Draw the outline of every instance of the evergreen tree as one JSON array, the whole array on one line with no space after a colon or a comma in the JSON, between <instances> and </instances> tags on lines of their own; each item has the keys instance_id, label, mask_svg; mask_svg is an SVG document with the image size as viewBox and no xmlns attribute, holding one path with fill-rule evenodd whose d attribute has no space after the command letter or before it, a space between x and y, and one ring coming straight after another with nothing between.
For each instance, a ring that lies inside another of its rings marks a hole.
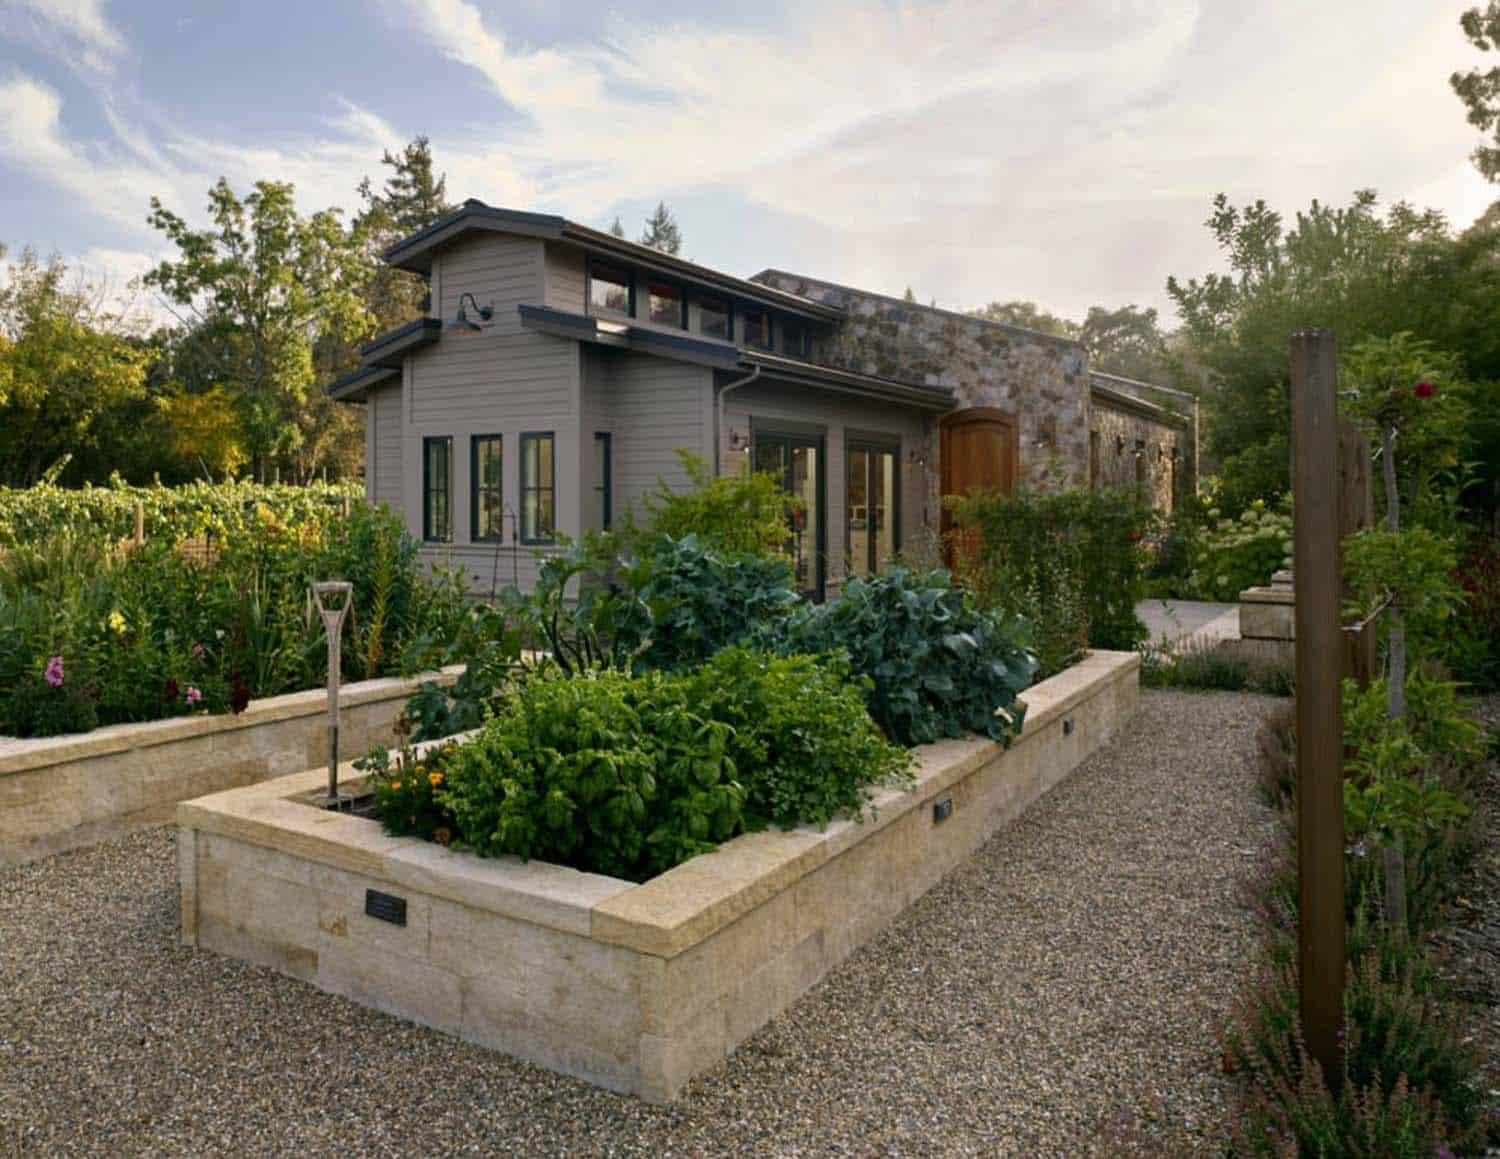
<instances>
[{"instance_id":1,"label":"evergreen tree","mask_svg":"<svg viewBox=\"0 0 1500 1159\"><path fill-rule=\"evenodd\" d=\"M657 208L648 220L640 242L646 245L671 255L677 255L681 248L682 240L679 226L664 203L659 201Z\"/></svg>"},{"instance_id":2,"label":"evergreen tree","mask_svg":"<svg viewBox=\"0 0 1500 1159\"><path fill-rule=\"evenodd\" d=\"M617 214L608 232L616 238L624 239L626 235L620 218Z\"/></svg>"},{"instance_id":3,"label":"evergreen tree","mask_svg":"<svg viewBox=\"0 0 1500 1159\"><path fill-rule=\"evenodd\" d=\"M917 300L911 287L908 285L905 290L903 296L903 301L911 304L915 304Z\"/></svg>"}]
</instances>

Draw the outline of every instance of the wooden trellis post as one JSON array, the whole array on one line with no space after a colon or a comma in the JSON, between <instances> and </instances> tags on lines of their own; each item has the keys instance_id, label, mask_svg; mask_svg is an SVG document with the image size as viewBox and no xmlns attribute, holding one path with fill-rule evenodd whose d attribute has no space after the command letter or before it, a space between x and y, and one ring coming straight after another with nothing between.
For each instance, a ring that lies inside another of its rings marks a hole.
<instances>
[{"instance_id":1,"label":"wooden trellis post","mask_svg":"<svg viewBox=\"0 0 1500 1159\"><path fill-rule=\"evenodd\" d=\"M1294 524L1296 727L1298 792L1297 843L1299 875L1299 956L1302 1024L1307 1049L1320 1065L1330 1089L1337 1091L1343 1080L1339 1037L1345 968L1343 762L1340 688L1344 653L1341 626L1339 432L1336 410L1337 362L1335 335L1329 330L1298 331L1291 337L1291 396Z\"/></svg>"}]
</instances>

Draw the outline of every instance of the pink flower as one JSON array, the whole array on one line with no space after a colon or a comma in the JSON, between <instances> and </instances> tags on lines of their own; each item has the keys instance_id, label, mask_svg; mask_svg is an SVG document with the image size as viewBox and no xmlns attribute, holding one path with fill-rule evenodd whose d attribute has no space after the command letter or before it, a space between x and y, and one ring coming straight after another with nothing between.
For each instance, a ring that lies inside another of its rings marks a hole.
<instances>
[{"instance_id":1,"label":"pink flower","mask_svg":"<svg viewBox=\"0 0 1500 1159\"><path fill-rule=\"evenodd\" d=\"M1435 384L1428 380L1422 380L1415 385L1414 390L1416 397L1425 398L1432 396L1435 391Z\"/></svg>"},{"instance_id":2,"label":"pink flower","mask_svg":"<svg viewBox=\"0 0 1500 1159\"><path fill-rule=\"evenodd\" d=\"M55 688L61 687L64 682L64 673L63 658L59 655L55 655L49 660L44 673L44 678L49 685Z\"/></svg>"},{"instance_id":3,"label":"pink flower","mask_svg":"<svg viewBox=\"0 0 1500 1159\"><path fill-rule=\"evenodd\" d=\"M200 642L193 645L192 652L195 657L201 659L205 653L205 649L203 644Z\"/></svg>"},{"instance_id":4,"label":"pink flower","mask_svg":"<svg viewBox=\"0 0 1500 1159\"><path fill-rule=\"evenodd\" d=\"M185 700L188 705L196 705L202 698L202 692L195 686L188 685L185 695Z\"/></svg>"}]
</instances>

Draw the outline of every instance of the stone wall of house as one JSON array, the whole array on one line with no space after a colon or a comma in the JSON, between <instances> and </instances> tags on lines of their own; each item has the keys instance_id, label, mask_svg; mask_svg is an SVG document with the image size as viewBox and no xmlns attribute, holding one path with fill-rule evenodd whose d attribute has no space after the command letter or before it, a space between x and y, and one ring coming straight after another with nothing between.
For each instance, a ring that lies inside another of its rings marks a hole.
<instances>
[{"instance_id":1,"label":"stone wall of house","mask_svg":"<svg viewBox=\"0 0 1500 1159\"><path fill-rule=\"evenodd\" d=\"M1091 484L1095 489L1140 487L1145 497L1159 510L1172 511L1186 474L1181 443L1182 431L1121 409L1116 409L1095 399L1090 432L1091 446Z\"/></svg>"},{"instance_id":2,"label":"stone wall of house","mask_svg":"<svg viewBox=\"0 0 1500 1159\"><path fill-rule=\"evenodd\" d=\"M1044 492L1087 486L1089 463L1089 391L1085 349L1076 342L780 271L764 271L754 279L779 289L837 305L849 312L848 320L814 346L812 360L866 374L953 389L959 408L989 406L1018 416L1021 483L1030 490ZM936 465L937 449L934 444L929 462Z\"/></svg>"},{"instance_id":3,"label":"stone wall of house","mask_svg":"<svg viewBox=\"0 0 1500 1159\"><path fill-rule=\"evenodd\" d=\"M1154 507L1169 512L1195 492L1197 487L1197 446L1195 417L1191 410L1183 411L1169 391L1102 372L1089 372L1092 400L1090 478L1092 486L1119 487L1142 486Z\"/></svg>"}]
</instances>

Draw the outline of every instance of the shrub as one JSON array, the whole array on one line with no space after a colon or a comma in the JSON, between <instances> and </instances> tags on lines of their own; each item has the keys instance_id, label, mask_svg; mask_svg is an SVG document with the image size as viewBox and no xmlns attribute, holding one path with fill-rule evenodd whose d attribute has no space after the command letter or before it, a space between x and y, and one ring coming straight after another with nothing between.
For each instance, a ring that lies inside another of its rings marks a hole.
<instances>
[{"instance_id":1,"label":"shrub","mask_svg":"<svg viewBox=\"0 0 1500 1159\"><path fill-rule=\"evenodd\" d=\"M451 812L459 839L481 856L515 854L633 880L644 880L730 837L744 826L744 794L727 753L730 728L688 707L685 681L660 674L633 677L619 672L603 671L571 677L535 678L506 700L474 739L456 747L435 800Z\"/></svg>"},{"instance_id":2,"label":"shrub","mask_svg":"<svg viewBox=\"0 0 1500 1159\"><path fill-rule=\"evenodd\" d=\"M391 513L358 504L347 518L327 507L291 524L268 509L257 511L252 525L228 539L207 559L189 560L162 537L124 548L67 531L6 554L0 573L0 730L26 736L88 725L91 715L75 703L78 696L90 700L98 724L147 720L190 712L240 709L250 699L317 685L323 681L327 645L308 592L312 581L337 576L353 583L352 610L344 631L343 669L353 677L396 672L406 644L419 633L451 637L463 612L462 584L453 572L427 577L417 558L417 547ZM74 700L73 708L59 713L56 695L44 695L45 667L60 655L65 676L61 686Z\"/></svg>"},{"instance_id":3,"label":"shrub","mask_svg":"<svg viewBox=\"0 0 1500 1159\"><path fill-rule=\"evenodd\" d=\"M1018 618L999 611L982 611L944 570L917 573L895 566L870 579L851 578L836 601L816 607L804 606L788 625L784 646L792 651L821 653L839 650L848 657L852 671L866 680L869 713L891 739L907 747L970 731L1006 742L1020 729L1025 709L1016 696L1033 681L1037 663L1025 644L1026 625Z\"/></svg>"},{"instance_id":4,"label":"shrub","mask_svg":"<svg viewBox=\"0 0 1500 1159\"><path fill-rule=\"evenodd\" d=\"M640 655L640 664L669 670L701 663L725 647L746 640L764 640L778 634L782 620L800 603L787 562L782 557L709 550L694 533L678 540L666 535L649 544L638 561L625 567L622 579L649 610L649 643Z\"/></svg>"},{"instance_id":5,"label":"shrub","mask_svg":"<svg viewBox=\"0 0 1500 1159\"><path fill-rule=\"evenodd\" d=\"M1170 647L1148 646L1142 649L1141 683L1145 686L1190 690L1258 692L1286 697L1292 693L1294 674L1291 666L1284 662L1241 651L1233 642L1218 641L1205 644L1192 644L1179 651Z\"/></svg>"},{"instance_id":6,"label":"shrub","mask_svg":"<svg viewBox=\"0 0 1500 1159\"><path fill-rule=\"evenodd\" d=\"M865 807L873 785L904 776L910 758L879 737L843 661L802 656L778 657L731 647L695 672L630 674L606 669L565 676L555 671L533 675L502 701L476 735L441 756L442 781L429 791L407 774L414 764L373 757L365 765L376 779L375 797L382 821L391 832L435 831L450 819L455 839L486 857L509 853L641 881L711 848L747 828L808 822L820 825L843 813L857 814Z\"/></svg>"},{"instance_id":7,"label":"shrub","mask_svg":"<svg viewBox=\"0 0 1500 1159\"><path fill-rule=\"evenodd\" d=\"M841 814L860 815L875 784L902 782L909 774L909 754L880 737L866 709L863 694L843 657L776 656L740 648L723 650L689 678L690 703L711 718L732 727L729 750L746 790L746 817L752 826L773 824L787 828L805 822L822 826Z\"/></svg>"},{"instance_id":8,"label":"shrub","mask_svg":"<svg viewBox=\"0 0 1500 1159\"><path fill-rule=\"evenodd\" d=\"M677 453L692 489L674 492L664 481L659 481L658 489L645 495L642 501L652 532L680 540L692 534L708 548L733 553L748 553L766 556L783 554L791 537L791 516L800 504L783 490L779 479L768 473L714 474L702 457L680 448Z\"/></svg>"},{"instance_id":9,"label":"shrub","mask_svg":"<svg viewBox=\"0 0 1500 1159\"><path fill-rule=\"evenodd\" d=\"M352 507L363 503L363 490L358 482L298 485L258 484L246 481L196 482L175 486L131 486L114 477L107 486L62 487L45 481L26 489L0 488L0 546L11 547L44 541L64 531L104 544L134 536L137 503L142 510L145 537L174 543L184 538L209 536L222 542L252 526L260 510L270 511L281 522L297 526L311 519L325 519L348 502Z\"/></svg>"},{"instance_id":10,"label":"shrub","mask_svg":"<svg viewBox=\"0 0 1500 1159\"><path fill-rule=\"evenodd\" d=\"M960 571L984 605L1030 620L1042 675L1049 675L1070 663L1084 646L1130 650L1145 639L1148 631L1135 613L1135 605L1145 596L1143 539L1154 518L1151 510L1126 493L1115 491L1081 491L1047 495L978 495L953 501L955 515L964 534L974 537L974 556Z\"/></svg>"},{"instance_id":11,"label":"shrub","mask_svg":"<svg viewBox=\"0 0 1500 1159\"><path fill-rule=\"evenodd\" d=\"M1192 571L1187 584L1187 592L1196 599L1235 601L1243 589L1268 583L1273 574L1284 566L1292 551L1292 519L1288 511L1272 509L1262 500L1255 500L1235 519L1218 519L1200 538L1193 554ZM1209 509L1210 518L1217 517L1217 509Z\"/></svg>"},{"instance_id":12,"label":"shrub","mask_svg":"<svg viewBox=\"0 0 1500 1159\"><path fill-rule=\"evenodd\" d=\"M1456 572L1455 581L1465 594L1465 603L1458 615L1458 628L1445 635L1443 657L1457 679L1472 685L1479 691L1500 690L1500 538L1475 536L1466 547Z\"/></svg>"}]
</instances>

